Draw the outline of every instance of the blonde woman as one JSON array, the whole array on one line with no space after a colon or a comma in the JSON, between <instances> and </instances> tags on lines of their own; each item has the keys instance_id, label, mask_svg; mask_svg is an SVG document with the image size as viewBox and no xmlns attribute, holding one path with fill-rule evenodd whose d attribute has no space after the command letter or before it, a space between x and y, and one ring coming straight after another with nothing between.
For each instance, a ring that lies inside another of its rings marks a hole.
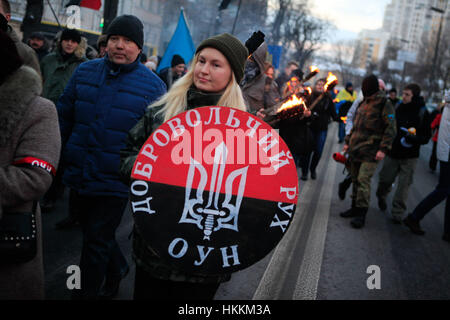
<instances>
[{"instance_id":1,"label":"blonde woman","mask_svg":"<svg viewBox=\"0 0 450 320\"><path fill-rule=\"evenodd\" d=\"M135 160L140 149L152 132L165 121L187 110L204 106L216 105L235 108L246 111L246 106L239 84L244 74L244 65L248 55L248 50L238 39L229 34L222 34L203 41L198 47L192 64L186 75L179 79L161 99L151 105L145 115L130 132L127 139L127 147L121 151L121 175L128 181ZM212 299L220 283L229 280L230 275L202 276L184 274L167 265L151 252L140 236L139 232L135 227L133 243L134 256L136 263L136 271L134 299Z\"/></svg>"}]
</instances>

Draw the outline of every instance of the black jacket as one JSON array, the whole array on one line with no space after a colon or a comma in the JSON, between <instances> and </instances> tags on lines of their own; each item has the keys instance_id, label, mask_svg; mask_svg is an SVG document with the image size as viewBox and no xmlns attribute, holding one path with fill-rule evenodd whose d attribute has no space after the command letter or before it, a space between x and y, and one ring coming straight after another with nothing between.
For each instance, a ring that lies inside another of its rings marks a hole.
<instances>
[{"instance_id":1,"label":"black jacket","mask_svg":"<svg viewBox=\"0 0 450 320\"><path fill-rule=\"evenodd\" d=\"M301 119L297 117L293 117L279 122L279 133L281 137L285 142L289 148L292 154L301 155L306 155L310 153L314 145L312 134L310 127L311 117L307 118Z\"/></svg>"},{"instance_id":2,"label":"black jacket","mask_svg":"<svg viewBox=\"0 0 450 320\"><path fill-rule=\"evenodd\" d=\"M311 129L316 132L321 131L327 130L331 117L335 121L339 121L336 111L335 106L330 96L327 93L321 100L314 108L312 111L312 118ZM320 94L314 93L310 96L308 107L312 104Z\"/></svg>"},{"instance_id":3,"label":"black jacket","mask_svg":"<svg viewBox=\"0 0 450 320\"><path fill-rule=\"evenodd\" d=\"M396 109L397 134L394 140L391 150L388 155L392 158L401 159L418 158L420 153L420 145L428 143L431 136L430 119L428 111L426 110L425 103L422 97L414 98L411 102L407 104L401 103ZM416 135L408 134L405 130L414 127L416 130ZM411 147L406 147L405 142L411 145ZM403 143L402 145L402 140L404 137Z\"/></svg>"}]
</instances>

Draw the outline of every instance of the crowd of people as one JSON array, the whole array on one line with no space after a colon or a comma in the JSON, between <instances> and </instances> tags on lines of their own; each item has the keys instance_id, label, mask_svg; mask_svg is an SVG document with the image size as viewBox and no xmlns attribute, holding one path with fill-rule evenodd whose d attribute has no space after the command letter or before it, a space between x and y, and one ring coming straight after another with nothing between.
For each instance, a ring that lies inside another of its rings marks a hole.
<instances>
[{"instance_id":1,"label":"crowd of people","mask_svg":"<svg viewBox=\"0 0 450 320\"><path fill-rule=\"evenodd\" d=\"M307 95L304 75L297 61L289 61L280 76L275 77L275 68L267 60L267 44L262 42L253 53L240 40L229 34L216 35L200 43L190 64L177 54L172 57L171 66L156 74L159 57L146 58L143 54L144 30L141 20L131 15L117 16L98 40L95 56L88 57L86 39L75 29L64 29L58 35L51 51L42 33L33 33L28 41L29 46L21 42L9 24L10 10L8 0L0 0L0 205L0 225L9 212L32 211L35 217L37 249L32 258L20 263L0 262L0 299L44 299L41 211L50 211L65 189L69 189L69 215L55 227L62 228L80 224L83 236L80 266L82 273L81 290L74 290L73 299L111 299L116 295L121 281L131 269L114 236L127 206L131 170L140 149L146 140L157 127L177 114L197 107L215 105L235 108L252 113L276 128L290 149L302 180L317 179L317 168L321 158L331 120L339 123L338 143L342 142L349 174L339 186L339 198L344 199L346 190L353 184L351 209L341 213L341 217L350 217L353 228L363 228L369 207L371 179L378 165L382 163L376 196L381 210L387 210L386 198L396 177L398 182L392 205L392 220L401 224L421 145L426 144L435 130L434 160L430 159L430 168L436 170L437 159L440 164L439 185L403 221L415 234L424 234L419 222L440 201L447 199L443 240L450 241L449 166L450 114L448 95L440 113L432 122L424 103L419 85L409 84L403 90L402 102L397 100L395 90L391 90L388 98L383 82L373 75L367 76L362 82L362 96L358 98L351 82L334 98L328 91L324 77L317 79ZM175 269L160 259L142 238L141 231L135 225L133 233L133 257L136 263L134 299L212 299L220 283L229 280L231 275L191 275ZM269 115L278 106L295 94L304 95L306 108L300 116L274 120Z\"/></svg>"}]
</instances>

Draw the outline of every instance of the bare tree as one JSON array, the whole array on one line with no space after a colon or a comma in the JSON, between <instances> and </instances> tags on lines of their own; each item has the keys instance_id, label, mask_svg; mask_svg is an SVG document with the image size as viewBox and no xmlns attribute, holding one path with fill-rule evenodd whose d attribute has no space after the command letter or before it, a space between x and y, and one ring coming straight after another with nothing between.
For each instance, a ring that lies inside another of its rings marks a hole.
<instances>
[{"instance_id":1,"label":"bare tree","mask_svg":"<svg viewBox=\"0 0 450 320\"><path fill-rule=\"evenodd\" d=\"M333 55L332 62L338 65L342 83L347 83L345 82L353 81L353 65L349 59L352 57L355 50L355 45L356 45L354 40L341 40L333 43Z\"/></svg>"},{"instance_id":2,"label":"bare tree","mask_svg":"<svg viewBox=\"0 0 450 320\"><path fill-rule=\"evenodd\" d=\"M398 40L392 39L388 41L385 49L383 57L379 64L378 69L380 73L380 78L381 78L388 83L390 83L394 89L395 88L398 87L399 84L398 81L399 76L396 71L389 69L389 61L393 61L397 60L397 56L398 52L401 48Z\"/></svg>"},{"instance_id":3,"label":"bare tree","mask_svg":"<svg viewBox=\"0 0 450 320\"><path fill-rule=\"evenodd\" d=\"M284 56L297 61L302 68L307 60L311 58L313 54L326 39L327 33L330 29L332 24L327 21L322 20L312 16L309 7L309 0L277 0L276 10L273 21L271 25L271 38L274 44L283 44L284 52Z\"/></svg>"},{"instance_id":4,"label":"bare tree","mask_svg":"<svg viewBox=\"0 0 450 320\"><path fill-rule=\"evenodd\" d=\"M290 10L292 4L292 0L277 0L276 8L276 11L275 16L270 29L271 31L270 39L273 44L280 44L282 37L283 32L282 31L282 27L289 10Z\"/></svg>"},{"instance_id":5,"label":"bare tree","mask_svg":"<svg viewBox=\"0 0 450 320\"><path fill-rule=\"evenodd\" d=\"M431 94L433 85L433 80L438 82L439 80L443 82L443 90L448 89L450 78L450 52L448 49L450 45L450 33L444 33L440 40L440 50L438 50L436 57L436 62L435 79L431 79L432 75L433 61L435 54L435 45L436 39L429 39L423 38L416 63L412 68L411 77L417 82L422 84L426 92Z\"/></svg>"}]
</instances>

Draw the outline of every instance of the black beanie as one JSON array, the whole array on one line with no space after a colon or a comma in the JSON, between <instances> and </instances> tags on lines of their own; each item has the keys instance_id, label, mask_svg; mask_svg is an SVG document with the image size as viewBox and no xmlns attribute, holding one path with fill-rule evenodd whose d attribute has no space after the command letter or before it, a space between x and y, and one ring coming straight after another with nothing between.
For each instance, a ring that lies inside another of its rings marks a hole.
<instances>
[{"instance_id":1,"label":"black beanie","mask_svg":"<svg viewBox=\"0 0 450 320\"><path fill-rule=\"evenodd\" d=\"M371 75L365 78L364 79L362 85L362 90L364 98L367 98L373 95L379 91L379 84L378 79L375 75Z\"/></svg>"},{"instance_id":2,"label":"black beanie","mask_svg":"<svg viewBox=\"0 0 450 320\"><path fill-rule=\"evenodd\" d=\"M207 47L211 47L221 52L227 59L235 76L237 83L240 83L243 77L244 73L245 63L248 57L248 51L246 47L242 44L240 40L228 33L218 35L214 36L203 41L197 48L196 53Z\"/></svg>"},{"instance_id":3,"label":"black beanie","mask_svg":"<svg viewBox=\"0 0 450 320\"><path fill-rule=\"evenodd\" d=\"M123 15L117 17L112 21L107 30L107 42L111 35L117 35L124 36L132 40L141 49L142 49L144 41L143 25L141 21L136 17L132 15Z\"/></svg>"},{"instance_id":4,"label":"black beanie","mask_svg":"<svg viewBox=\"0 0 450 320\"><path fill-rule=\"evenodd\" d=\"M29 38L30 39L36 39L45 40L45 37L43 33L38 31L39 32L33 32Z\"/></svg>"},{"instance_id":5,"label":"black beanie","mask_svg":"<svg viewBox=\"0 0 450 320\"><path fill-rule=\"evenodd\" d=\"M292 71L290 77L296 77L300 80L304 79L303 78L303 74L304 75L301 69L296 69Z\"/></svg>"},{"instance_id":6,"label":"black beanie","mask_svg":"<svg viewBox=\"0 0 450 320\"><path fill-rule=\"evenodd\" d=\"M82 42L81 41L81 34L75 29L66 29L68 28L64 29L61 35L61 41L64 40L72 40L78 43Z\"/></svg>"},{"instance_id":7,"label":"black beanie","mask_svg":"<svg viewBox=\"0 0 450 320\"><path fill-rule=\"evenodd\" d=\"M174 67L181 64L185 64L185 61L184 60L180 55L176 54L172 57L171 63L171 67Z\"/></svg>"}]
</instances>

